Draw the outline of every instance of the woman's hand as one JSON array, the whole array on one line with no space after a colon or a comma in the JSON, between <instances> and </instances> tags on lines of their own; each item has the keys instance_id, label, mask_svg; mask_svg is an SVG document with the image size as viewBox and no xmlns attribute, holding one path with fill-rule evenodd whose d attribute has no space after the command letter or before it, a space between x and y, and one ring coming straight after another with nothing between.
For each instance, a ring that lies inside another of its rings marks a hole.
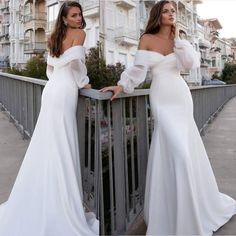
<instances>
[{"instance_id":1,"label":"woman's hand","mask_svg":"<svg viewBox=\"0 0 236 236\"><path fill-rule=\"evenodd\" d=\"M91 87L92 89L91 84L86 84L83 88L87 89L91 89Z\"/></svg>"},{"instance_id":2,"label":"woman's hand","mask_svg":"<svg viewBox=\"0 0 236 236\"><path fill-rule=\"evenodd\" d=\"M111 101L115 99L123 90L123 87L120 85L116 86L113 86L105 87L100 90L100 92L105 92L109 91L113 92L113 96L111 97Z\"/></svg>"}]
</instances>

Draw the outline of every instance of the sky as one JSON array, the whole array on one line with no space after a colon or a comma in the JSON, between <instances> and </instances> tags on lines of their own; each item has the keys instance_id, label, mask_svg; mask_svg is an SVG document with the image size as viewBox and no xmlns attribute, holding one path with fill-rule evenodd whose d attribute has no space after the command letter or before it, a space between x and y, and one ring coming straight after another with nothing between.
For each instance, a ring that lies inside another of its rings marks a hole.
<instances>
[{"instance_id":1,"label":"sky","mask_svg":"<svg viewBox=\"0 0 236 236\"><path fill-rule=\"evenodd\" d=\"M211 18L218 18L218 19L221 24L223 28L219 31L220 33L220 38L224 37L228 38L232 37L236 37L236 0L203 0L203 4L198 4L197 10L200 17L204 19Z\"/></svg>"}]
</instances>

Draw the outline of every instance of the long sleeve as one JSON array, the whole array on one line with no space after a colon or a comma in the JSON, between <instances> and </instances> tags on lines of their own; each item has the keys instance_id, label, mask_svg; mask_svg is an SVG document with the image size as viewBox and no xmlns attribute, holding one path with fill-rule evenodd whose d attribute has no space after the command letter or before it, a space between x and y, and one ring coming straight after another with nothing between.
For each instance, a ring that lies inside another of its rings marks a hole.
<instances>
[{"instance_id":1,"label":"long sleeve","mask_svg":"<svg viewBox=\"0 0 236 236\"><path fill-rule=\"evenodd\" d=\"M177 65L178 69L182 70L184 69L188 69L188 70L200 67L200 53L196 51L193 47L187 40L175 39L175 44L174 51L177 57Z\"/></svg>"},{"instance_id":2,"label":"long sleeve","mask_svg":"<svg viewBox=\"0 0 236 236\"><path fill-rule=\"evenodd\" d=\"M46 70L46 74L48 78L49 80L52 74L54 69L52 65L47 64Z\"/></svg>"},{"instance_id":3,"label":"long sleeve","mask_svg":"<svg viewBox=\"0 0 236 236\"><path fill-rule=\"evenodd\" d=\"M87 70L84 59L79 58L71 61L70 64L71 70L73 74L73 76L78 87L78 88L82 88L89 83L89 79L87 75Z\"/></svg>"},{"instance_id":4,"label":"long sleeve","mask_svg":"<svg viewBox=\"0 0 236 236\"><path fill-rule=\"evenodd\" d=\"M138 50L135 56L134 65L131 67L125 70L121 75L121 77L117 84L122 86L125 93L132 93L134 90L134 88L139 86L145 80L147 72L149 68L149 61L148 54L144 52L146 51L144 50Z\"/></svg>"}]
</instances>

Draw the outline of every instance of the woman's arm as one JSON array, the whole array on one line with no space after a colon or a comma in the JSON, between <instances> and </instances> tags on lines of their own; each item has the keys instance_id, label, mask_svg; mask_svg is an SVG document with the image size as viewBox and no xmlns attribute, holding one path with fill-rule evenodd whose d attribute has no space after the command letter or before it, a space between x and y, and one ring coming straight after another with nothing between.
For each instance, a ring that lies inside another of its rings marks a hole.
<instances>
[{"instance_id":1,"label":"woman's arm","mask_svg":"<svg viewBox=\"0 0 236 236\"><path fill-rule=\"evenodd\" d=\"M112 86L106 87L100 90L102 92L110 91L113 92L113 96L112 96L111 100L113 100L122 92L128 93L132 93L133 92L135 87L136 87L145 80L147 71L147 66L144 64L146 63L145 59L139 57L142 57L137 51L135 58L134 65L123 72L122 71L121 77L117 84L117 86ZM148 42L146 35L143 35L140 40L139 44L138 49L143 50L147 50L147 40ZM142 64L139 62L143 60Z\"/></svg>"}]
</instances>

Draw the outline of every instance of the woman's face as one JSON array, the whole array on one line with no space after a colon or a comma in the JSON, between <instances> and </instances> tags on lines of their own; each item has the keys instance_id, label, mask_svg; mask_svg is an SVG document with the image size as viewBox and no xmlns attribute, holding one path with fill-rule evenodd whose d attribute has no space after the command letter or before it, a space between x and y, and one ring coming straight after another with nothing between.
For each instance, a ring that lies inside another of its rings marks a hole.
<instances>
[{"instance_id":1,"label":"woman's face","mask_svg":"<svg viewBox=\"0 0 236 236\"><path fill-rule=\"evenodd\" d=\"M172 4L170 3L168 3L164 5L162 10L161 23L163 25L172 25L176 23L176 11Z\"/></svg>"},{"instance_id":2,"label":"woman's face","mask_svg":"<svg viewBox=\"0 0 236 236\"><path fill-rule=\"evenodd\" d=\"M81 28L82 24L82 15L81 11L79 7L70 7L70 9L69 9L67 17L65 17L64 21L66 22L68 27L75 28Z\"/></svg>"}]
</instances>

